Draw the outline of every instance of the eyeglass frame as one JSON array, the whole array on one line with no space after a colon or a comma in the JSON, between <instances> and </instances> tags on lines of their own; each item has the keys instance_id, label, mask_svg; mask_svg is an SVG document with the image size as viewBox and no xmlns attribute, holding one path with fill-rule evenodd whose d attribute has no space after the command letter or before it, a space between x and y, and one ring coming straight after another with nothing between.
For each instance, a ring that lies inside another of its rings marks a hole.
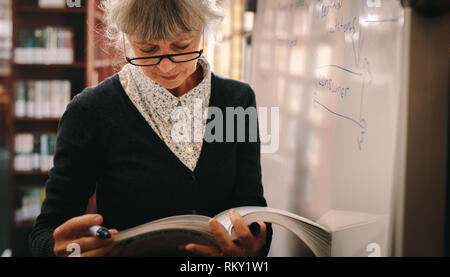
<instances>
[{"instance_id":1,"label":"eyeglass frame","mask_svg":"<svg viewBox=\"0 0 450 277\"><path fill-rule=\"evenodd\" d=\"M155 66L159 65L164 58L168 58L171 62L176 63L183 63L199 59L202 55L204 51L204 49L199 50L200 51L194 51L185 53L175 54L161 55L157 56L143 57L137 57L133 58L127 57L126 52L125 37L124 33L122 33L123 37L123 42L125 58L127 62L135 66ZM145 59L160 59L157 63L149 65L142 65L134 64L133 61L138 60L142 60ZM171 58L173 57L186 55L190 55L188 54L198 54L198 57L185 61L176 61ZM205 44L204 37L204 30L203 33L203 48L204 48L204 42Z\"/></svg>"}]
</instances>

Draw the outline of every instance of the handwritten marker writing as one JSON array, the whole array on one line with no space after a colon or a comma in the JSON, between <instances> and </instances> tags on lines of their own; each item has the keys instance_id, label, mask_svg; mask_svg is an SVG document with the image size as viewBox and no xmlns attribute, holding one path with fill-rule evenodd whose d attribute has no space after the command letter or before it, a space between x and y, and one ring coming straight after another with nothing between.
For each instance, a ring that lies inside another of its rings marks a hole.
<instances>
[{"instance_id":1,"label":"handwritten marker writing","mask_svg":"<svg viewBox=\"0 0 450 277\"><path fill-rule=\"evenodd\" d=\"M111 235L107 229L100 226L93 226L88 229L90 234L97 237L98 238L103 239L107 239L111 237Z\"/></svg>"}]
</instances>

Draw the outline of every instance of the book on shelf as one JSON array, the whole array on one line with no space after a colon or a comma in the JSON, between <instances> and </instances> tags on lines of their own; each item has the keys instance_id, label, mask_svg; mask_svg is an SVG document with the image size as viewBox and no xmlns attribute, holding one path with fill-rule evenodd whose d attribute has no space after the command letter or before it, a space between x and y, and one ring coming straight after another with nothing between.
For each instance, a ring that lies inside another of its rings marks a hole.
<instances>
[{"instance_id":1,"label":"book on shelf","mask_svg":"<svg viewBox=\"0 0 450 277\"><path fill-rule=\"evenodd\" d=\"M195 243L205 245L216 245L214 237L208 223L211 217L200 215L179 215L153 221L125 230L121 231L114 235L116 245L121 245L121 249L118 256L167 256L176 255L179 253L178 246L190 243ZM250 225L253 222L261 221L279 225L284 227L292 232L310 248L314 255L322 257L331 256L331 232L327 228L301 216L282 210L266 207L260 207L246 206L234 208L244 219L246 223ZM229 217L229 210L226 210L213 217L221 223L232 240L237 239L233 226Z\"/></svg>"},{"instance_id":2,"label":"book on shelf","mask_svg":"<svg viewBox=\"0 0 450 277\"><path fill-rule=\"evenodd\" d=\"M17 33L16 46L14 50L14 62L17 64L72 64L74 61L73 38L73 32L70 28L64 27L47 26L33 29L29 28L20 28Z\"/></svg>"},{"instance_id":3,"label":"book on shelf","mask_svg":"<svg viewBox=\"0 0 450 277\"><path fill-rule=\"evenodd\" d=\"M34 81L20 81L16 82L15 95L15 116L19 119L24 117L41 119L44 118L60 118L64 112L66 107L70 101L71 93L71 83L67 80L59 80L43 81L38 80Z\"/></svg>"},{"instance_id":4,"label":"book on shelf","mask_svg":"<svg viewBox=\"0 0 450 277\"><path fill-rule=\"evenodd\" d=\"M44 8L62 8L66 7L67 0L39 0L38 5L39 7Z\"/></svg>"},{"instance_id":5,"label":"book on shelf","mask_svg":"<svg viewBox=\"0 0 450 277\"><path fill-rule=\"evenodd\" d=\"M55 150L56 140L56 134L17 134L15 137L15 146L14 169L18 171L36 171L34 170L45 172L49 171L53 166L53 158Z\"/></svg>"},{"instance_id":6,"label":"book on shelf","mask_svg":"<svg viewBox=\"0 0 450 277\"><path fill-rule=\"evenodd\" d=\"M15 197L17 201L15 205L14 218L14 222L17 224L34 221L40 213L41 207L43 202L45 198L45 187L37 187L33 188L21 188L17 189L15 193Z\"/></svg>"},{"instance_id":7,"label":"book on shelf","mask_svg":"<svg viewBox=\"0 0 450 277\"><path fill-rule=\"evenodd\" d=\"M10 6L10 0L0 0L0 75L6 76L10 74L10 62L12 42L12 24Z\"/></svg>"}]
</instances>

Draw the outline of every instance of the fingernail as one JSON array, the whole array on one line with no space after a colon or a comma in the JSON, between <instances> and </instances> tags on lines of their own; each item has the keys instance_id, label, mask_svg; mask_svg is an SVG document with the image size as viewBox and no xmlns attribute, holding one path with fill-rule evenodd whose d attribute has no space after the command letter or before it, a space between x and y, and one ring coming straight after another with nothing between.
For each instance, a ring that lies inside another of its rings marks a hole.
<instances>
[{"instance_id":1,"label":"fingernail","mask_svg":"<svg viewBox=\"0 0 450 277\"><path fill-rule=\"evenodd\" d=\"M101 224L102 222L102 217L100 216L96 216L95 218L95 222L97 222L97 224Z\"/></svg>"},{"instance_id":2,"label":"fingernail","mask_svg":"<svg viewBox=\"0 0 450 277\"><path fill-rule=\"evenodd\" d=\"M218 228L217 221L213 219L213 220L210 221L211 226L213 229L217 229Z\"/></svg>"},{"instance_id":3,"label":"fingernail","mask_svg":"<svg viewBox=\"0 0 450 277\"><path fill-rule=\"evenodd\" d=\"M193 244L189 244L185 246L185 250L190 251L194 250L195 246Z\"/></svg>"}]
</instances>

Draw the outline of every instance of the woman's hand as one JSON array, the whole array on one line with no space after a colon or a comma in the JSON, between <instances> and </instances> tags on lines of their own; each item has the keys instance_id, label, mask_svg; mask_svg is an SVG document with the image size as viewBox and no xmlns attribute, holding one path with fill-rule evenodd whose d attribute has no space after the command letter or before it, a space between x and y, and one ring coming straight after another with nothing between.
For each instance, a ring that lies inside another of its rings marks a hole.
<instances>
[{"instance_id":1,"label":"woman's hand","mask_svg":"<svg viewBox=\"0 0 450 277\"><path fill-rule=\"evenodd\" d=\"M55 229L53 235L55 243L54 246L54 252L56 256L62 257L73 256L90 257L113 256L117 253L119 247L114 247L114 237L103 240L89 234L88 228L95 225L101 225L103 221L103 216L96 214L89 214L78 217L74 217ZM108 231L113 234L119 231L112 229Z\"/></svg>"},{"instance_id":2,"label":"woman's hand","mask_svg":"<svg viewBox=\"0 0 450 277\"><path fill-rule=\"evenodd\" d=\"M257 222L260 226L260 231L258 235L254 236L251 232L241 215L236 210L230 210L230 218L236 232L238 239L237 241L232 241L223 227L216 219L210 219L209 224L219 247L194 244L189 244L185 246L185 250L205 256L219 256L242 257L254 257L259 256L260 252L266 241L266 225L262 222Z\"/></svg>"}]
</instances>

